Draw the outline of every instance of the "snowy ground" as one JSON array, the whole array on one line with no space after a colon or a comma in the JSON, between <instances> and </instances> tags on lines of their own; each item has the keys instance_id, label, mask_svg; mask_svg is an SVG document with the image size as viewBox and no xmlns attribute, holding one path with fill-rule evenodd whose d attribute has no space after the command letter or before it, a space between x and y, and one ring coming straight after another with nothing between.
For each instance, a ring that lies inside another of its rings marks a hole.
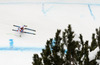
<instances>
[{"instance_id":1,"label":"snowy ground","mask_svg":"<svg viewBox=\"0 0 100 65\"><path fill-rule=\"evenodd\" d=\"M53 38L57 29L62 29L63 31L66 27L67 29L68 24L71 24L77 36L78 36L78 34L82 33L84 37L84 40L91 40L91 34L95 32L95 28L98 28L100 25L100 7L99 0L93 1L95 0L83 0L85 1L77 0L64 1L58 0L52 0L48 1L50 0L43 1L45 0L29 1L24 1L22 0L17 2L15 1L9 0L11 1L5 0L7 1L0 1L0 37L0 47L9 47L9 39L13 39L14 45L14 47L41 47L43 48L45 44L47 39L52 38ZM26 52L25 50L24 52L18 51L0 51L0 65L33 65L31 64L32 60L32 57L33 53L36 53L35 49L34 51L30 52L32 51ZM12 29L17 29L17 28L12 26L15 24L18 25L22 25L26 24L28 27L36 30L36 36L34 36L26 34L22 34L22 37L19 37L18 34L20 33L13 32ZM39 50L37 53L38 53L41 51ZM77 40L77 37L76 38Z\"/></svg>"}]
</instances>

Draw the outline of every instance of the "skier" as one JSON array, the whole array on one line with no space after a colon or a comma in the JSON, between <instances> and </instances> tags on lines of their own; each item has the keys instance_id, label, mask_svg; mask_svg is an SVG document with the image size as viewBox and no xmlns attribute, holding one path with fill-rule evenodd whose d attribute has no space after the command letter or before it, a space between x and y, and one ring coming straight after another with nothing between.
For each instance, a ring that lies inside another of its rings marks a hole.
<instances>
[{"instance_id":1,"label":"skier","mask_svg":"<svg viewBox=\"0 0 100 65\"><path fill-rule=\"evenodd\" d=\"M15 25L12 26L17 27L19 28L16 30L12 29L12 31L16 31L20 33L20 38L22 33L31 34L35 35L35 33L28 32L24 31L25 30L23 29L32 31L36 32L37 31L29 28L25 28L28 26L26 25L21 26Z\"/></svg>"},{"instance_id":2,"label":"skier","mask_svg":"<svg viewBox=\"0 0 100 65\"><path fill-rule=\"evenodd\" d=\"M17 28L19 29L17 30L20 34L19 35L21 38L21 33L25 32L24 31L24 27L28 27L25 25L24 24L21 28L21 26Z\"/></svg>"},{"instance_id":3,"label":"skier","mask_svg":"<svg viewBox=\"0 0 100 65\"><path fill-rule=\"evenodd\" d=\"M24 27L28 27L25 25L21 26L23 27L18 27L18 30L17 31L22 33L24 29Z\"/></svg>"}]
</instances>

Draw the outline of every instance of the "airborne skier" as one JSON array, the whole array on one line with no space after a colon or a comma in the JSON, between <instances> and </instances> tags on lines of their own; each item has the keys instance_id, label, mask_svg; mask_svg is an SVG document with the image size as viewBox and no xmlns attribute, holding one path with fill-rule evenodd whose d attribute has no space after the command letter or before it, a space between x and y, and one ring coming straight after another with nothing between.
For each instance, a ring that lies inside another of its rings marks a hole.
<instances>
[{"instance_id":1,"label":"airborne skier","mask_svg":"<svg viewBox=\"0 0 100 65\"><path fill-rule=\"evenodd\" d=\"M37 31L29 28L25 28L27 27L27 25L23 25L21 28L21 26L13 25L14 27L18 27L18 29L16 30L12 29L12 31L16 31L20 33L23 33L31 34L36 35L33 33L29 32L25 32L24 29L36 32ZM21 34L20 35L21 38Z\"/></svg>"}]
</instances>

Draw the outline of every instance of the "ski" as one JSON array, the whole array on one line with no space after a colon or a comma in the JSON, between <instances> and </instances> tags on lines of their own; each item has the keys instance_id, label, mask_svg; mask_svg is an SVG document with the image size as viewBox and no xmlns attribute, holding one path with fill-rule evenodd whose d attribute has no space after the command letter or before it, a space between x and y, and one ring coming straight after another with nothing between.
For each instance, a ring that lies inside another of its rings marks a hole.
<instances>
[{"instance_id":1,"label":"ski","mask_svg":"<svg viewBox=\"0 0 100 65\"><path fill-rule=\"evenodd\" d=\"M36 35L35 33L25 32L21 32L24 33Z\"/></svg>"},{"instance_id":2,"label":"ski","mask_svg":"<svg viewBox=\"0 0 100 65\"><path fill-rule=\"evenodd\" d=\"M12 26L19 27L21 26L14 25Z\"/></svg>"},{"instance_id":3,"label":"ski","mask_svg":"<svg viewBox=\"0 0 100 65\"><path fill-rule=\"evenodd\" d=\"M30 30L35 32L37 31L32 29L26 28L23 29ZM15 25L12 26L19 27L21 26Z\"/></svg>"},{"instance_id":4,"label":"ski","mask_svg":"<svg viewBox=\"0 0 100 65\"><path fill-rule=\"evenodd\" d=\"M18 31L13 29L12 29L12 31Z\"/></svg>"},{"instance_id":5,"label":"ski","mask_svg":"<svg viewBox=\"0 0 100 65\"><path fill-rule=\"evenodd\" d=\"M26 28L23 29L30 30L35 32L37 31L32 29Z\"/></svg>"},{"instance_id":6,"label":"ski","mask_svg":"<svg viewBox=\"0 0 100 65\"><path fill-rule=\"evenodd\" d=\"M36 35L35 33L25 32L21 32L24 33ZM18 31L13 29L12 29L12 31Z\"/></svg>"}]
</instances>

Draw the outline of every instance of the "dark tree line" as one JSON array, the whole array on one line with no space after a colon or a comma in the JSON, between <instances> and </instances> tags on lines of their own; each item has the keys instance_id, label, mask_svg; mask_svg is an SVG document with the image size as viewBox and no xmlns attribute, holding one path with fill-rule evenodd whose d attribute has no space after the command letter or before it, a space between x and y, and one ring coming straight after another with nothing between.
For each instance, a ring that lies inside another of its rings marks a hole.
<instances>
[{"instance_id":1,"label":"dark tree line","mask_svg":"<svg viewBox=\"0 0 100 65\"><path fill-rule=\"evenodd\" d=\"M35 65L97 65L99 64L95 61L98 59L100 59L100 28L98 29L96 29L96 33L93 33L92 35L92 39L90 47L88 44L89 43L88 40L86 41L83 40L83 37L81 33L79 36L79 40L74 40L75 34L71 27L71 25L68 25L68 28L66 29L62 32L62 37L61 34L61 30L57 30L57 31L54 38L52 38L49 40L47 40L45 47L45 49L42 49L41 57L38 56L38 54L34 54L33 59L33 60L32 64ZM99 50L97 54L94 59L90 61L89 58L89 49L91 53L93 51L98 47L99 47Z\"/></svg>"}]
</instances>

